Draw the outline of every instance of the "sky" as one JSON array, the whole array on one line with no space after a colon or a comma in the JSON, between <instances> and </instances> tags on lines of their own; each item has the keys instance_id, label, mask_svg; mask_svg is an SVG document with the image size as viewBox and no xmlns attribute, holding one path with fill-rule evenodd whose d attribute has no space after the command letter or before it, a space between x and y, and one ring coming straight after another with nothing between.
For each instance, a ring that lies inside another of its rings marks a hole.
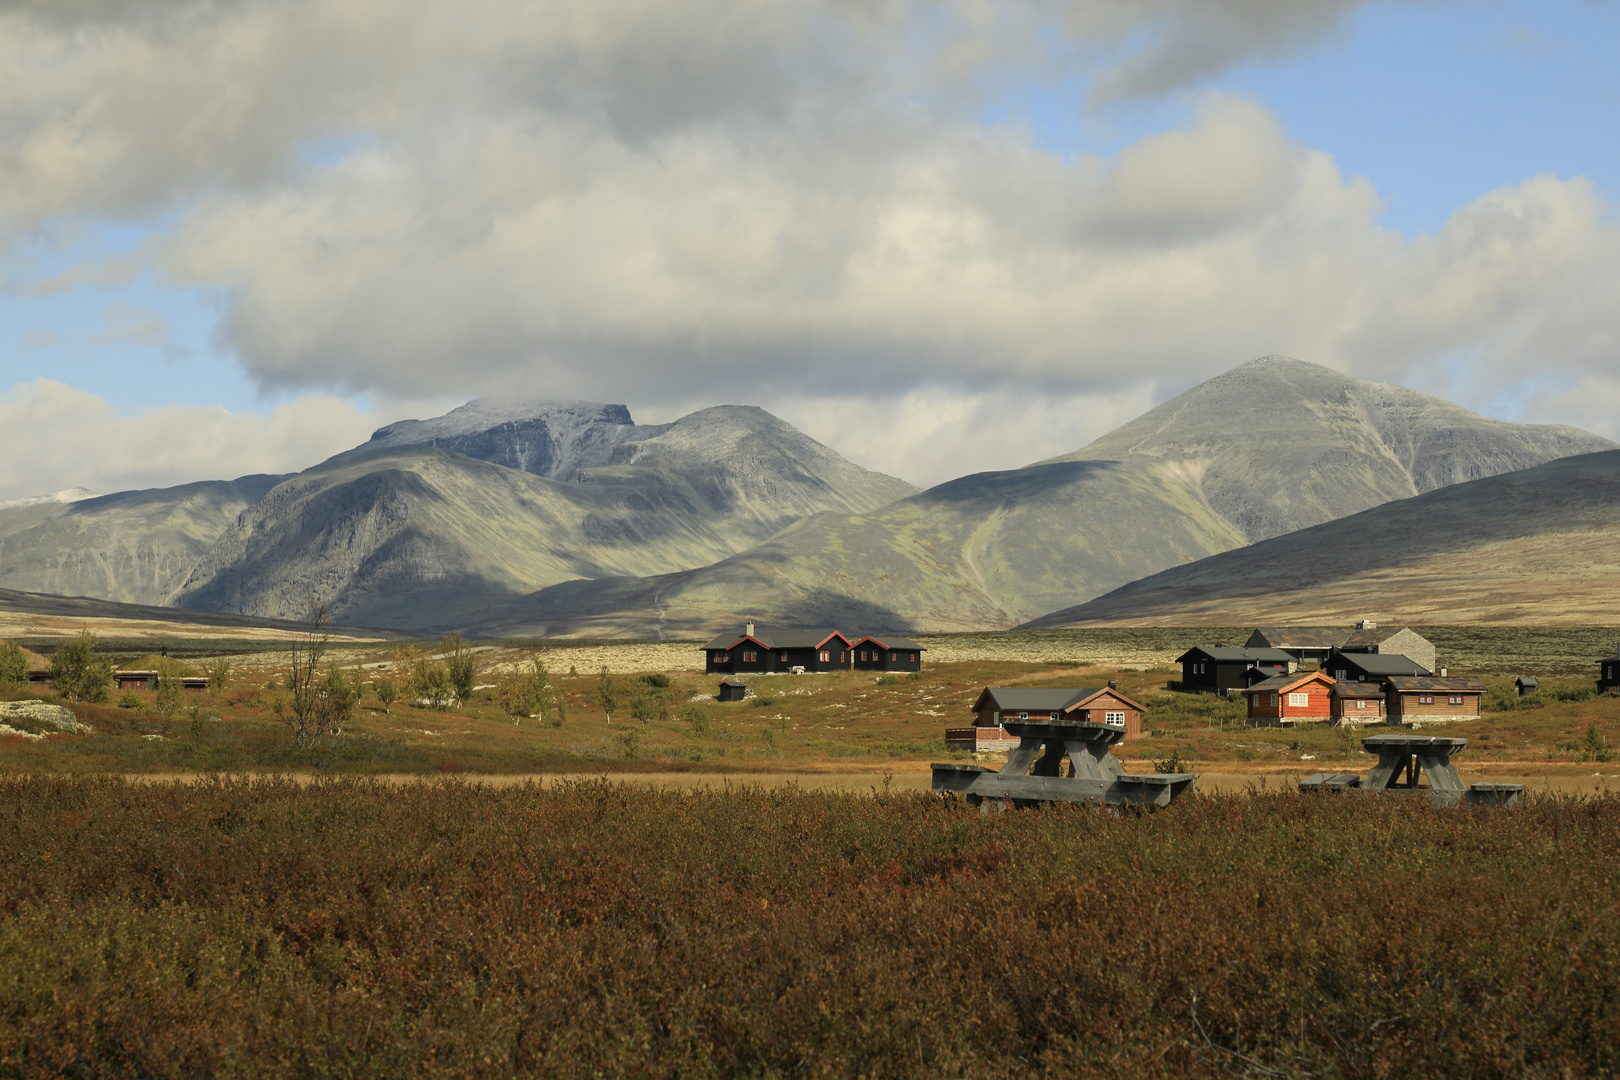
<instances>
[{"instance_id":1,"label":"sky","mask_svg":"<svg viewBox=\"0 0 1620 1080\"><path fill-rule=\"evenodd\" d=\"M432 416L476 396L620 402L649 424L713 404L759 404L859 463L923 484L1066 453L1200 381L1261 355L1279 353L1427 391L1504 420L1572 424L1620 440L1620 64L1620 0L1360 3L1355 0L684 0L0 0L0 501L79 487L98 492L306 468L400 418Z\"/></svg>"}]
</instances>

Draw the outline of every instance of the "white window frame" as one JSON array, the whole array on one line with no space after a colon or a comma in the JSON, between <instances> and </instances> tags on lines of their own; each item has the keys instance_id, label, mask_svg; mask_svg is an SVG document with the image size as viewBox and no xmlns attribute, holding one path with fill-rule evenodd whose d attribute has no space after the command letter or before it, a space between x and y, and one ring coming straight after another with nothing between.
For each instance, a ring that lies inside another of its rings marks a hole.
<instances>
[{"instance_id":1,"label":"white window frame","mask_svg":"<svg viewBox=\"0 0 1620 1080\"><path fill-rule=\"evenodd\" d=\"M1112 726L1123 727L1126 723L1126 714L1123 712L1105 712L1105 724Z\"/></svg>"},{"instance_id":2,"label":"white window frame","mask_svg":"<svg viewBox=\"0 0 1620 1080\"><path fill-rule=\"evenodd\" d=\"M1310 703L1310 696L1308 692L1290 692L1288 695L1288 704L1290 708L1299 707L1308 707Z\"/></svg>"}]
</instances>

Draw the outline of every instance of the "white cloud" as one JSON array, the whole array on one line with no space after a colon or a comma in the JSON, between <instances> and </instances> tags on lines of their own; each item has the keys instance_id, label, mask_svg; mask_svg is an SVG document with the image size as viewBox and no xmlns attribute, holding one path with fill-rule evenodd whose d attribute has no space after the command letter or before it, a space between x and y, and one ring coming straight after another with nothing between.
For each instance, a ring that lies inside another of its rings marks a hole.
<instances>
[{"instance_id":1,"label":"white cloud","mask_svg":"<svg viewBox=\"0 0 1620 1080\"><path fill-rule=\"evenodd\" d=\"M165 407L123 416L106 400L44 377L17 385L0 397L0 430L6 431L8 447L37 447L32 454L9 453L0 459L0 500L39 495L79 486L98 492L165 486L202 479L225 479L247 474L297 471L366 440L375 428L395 418L359 412L348 401L326 396L309 396L273 409L268 417L211 407Z\"/></svg>"},{"instance_id":2,"label":"white cloud","mask_svg":"<svg viewBox=\"0 0 1620 1080\"><path fill-rule=\"evenodd\" d=\"M862 462L923 482L1069 451L1149 402L1150 389L1175 390L1258 355L1280 351L1372 378L1423 383L1469 402L1468 386L1433 385L1436 357L1494 387L1555 360L1573 380L1600 379L1614 366L1620 298L1620 231L1586 180L1540 177L1480 196L1433 235L1410 240L1377 224L1382 205L1370 181L1342 175L1330 155L1293 141L1264 107L1238 98L1203 94L1185 127L1145 136L1111 156L1064 159L1035 146L1020 128L983 128L982 105L1008 83L1082 73L1095 100L1183 89L1236 62L1297 50L1347 26L1361 0L1025 0L921 5L903 0L600 0L0 0L0 240L102 217L162 220L155 243L27 285L38 295L113 285L158 264L168 280L222 298L218 341L260 388L460 397L499 392L631 402L640 414L675 402L758 401ZM102 339L166 342L162 322L112 310ZM224 413L245 442L273 458L270 422ZM338 399L316 397L292 410L319 429ZM208 476L229 471L193 441ZM981 447L958 430L1001 432Z\"/></svg>"}]
</instances>

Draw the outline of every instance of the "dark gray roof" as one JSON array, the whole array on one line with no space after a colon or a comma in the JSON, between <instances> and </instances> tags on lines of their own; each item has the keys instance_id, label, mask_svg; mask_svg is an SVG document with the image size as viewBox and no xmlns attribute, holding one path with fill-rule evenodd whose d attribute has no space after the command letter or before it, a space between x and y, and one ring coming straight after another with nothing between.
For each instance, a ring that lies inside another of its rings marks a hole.
<instances>
[{"instance_id":1,"label":"dark gray roof","mask_svg":"<svg viewBox=\"0 0 1620 1080\"><path fill-rule=\"evenodd\" d=\"M830 629L814 630L767 630L756 626L752 639L766 649L792 649L815 648L839 632ZM745 628L740 627L721 633L702 646L703 650L730 649L748 637Z\"/></svg>"},{"instance_id":2,"label":"dark gray roof","mask_svg":"<svg viewBox=\"0 0 1620 1080\"><path fill-rule=\"evenodd\" d=\"M1003 712L1048 711L1060 711L1105 688L1001 687L986 687L979 700L988 695L997 710Z\"/></svg>"},{"instance_id":3,"label":"dark gray roof","mask_svg":"<svg viewBox=\"0 0 1620 1080\"><path fill-rule=\"evenodd\" d=\"M903 637L888 635L867 635L852 643L857 646L864 641L871 641L881 649L893 650L926 651L924 647L911 639Z\"/></svg>"},{"instance_id":4,"label":"dark gray roof","mask_svg":"<svg viewBox=\"0 0 1620 1080\"><path fill-rule=\"evenodd\" d=\"M1487 684L1480 679L1469 677L1429 677L1393 677L1389 679L1390 686L1397 691L1404 692L1429 691L1482 693L1488 690Z\"/></svg>"},{"instance_id":5,"label":"dark gray roof","mask_svg":"<svg viewBox=\"0 0 1620 1080\"><path fill-rule=\"evenodd\" d=\"M1360 671L1368 675L1389 676L1429 676L1429 670L1402 654L1334 653L1323 666L1330 673L1342 666L1347 669Z\"/></svg>"},{"instance_id":6,"label":"dark gray roof","mask_svg":"<svg viewBox=\"0 0 1620 1080\"><path fill-rule=\"evenodd\" d=\"M1383 688L1379 685L1348 680L1336 681L1332 692L1335 697L1354 699L1359 698L1380 699L1385 696Z\"/></svg>"},{"instance_id":7,"label":"dark gray roof","mask_svg":"<svg viewBox=\"0 0 1620 1080\"><path fill-rule=\"evenodd\" d=\"M1346 629L1326 628L1271 627L1258 629L1251 635L1250 642L1255 644L1257 638L1276 648L1316 649L1337 648L1345 641L1350 632Z\"/></svg>"},{"instance_id":8,"label":"dark gray roof","mask_svg":"<svg viewBox=\"0 0 1620 1080\"><path fill-rule=\"evenodd\" d=\"M1260 661L1284 663L1293 661L1294 657L1281 649L1273 648L1239 648L1212 646L1196 646L1177 658L1176 663L1184 662L1195 653L1199 653L1217 661Z\"/></svg>"}]
</instances>

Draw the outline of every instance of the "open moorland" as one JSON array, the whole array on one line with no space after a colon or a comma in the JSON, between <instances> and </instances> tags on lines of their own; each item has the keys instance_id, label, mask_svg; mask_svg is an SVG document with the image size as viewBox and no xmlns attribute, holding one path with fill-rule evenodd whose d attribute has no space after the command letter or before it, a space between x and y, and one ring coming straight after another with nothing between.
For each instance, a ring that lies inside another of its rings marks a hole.
<instances>
[{"instance_id":1,"label":"open moorland","mask_svg":"<svg viewBox=\"0 0 1620 1080\"><path fill-rule=\"evenodd\" d=\"M1117 750L1132 771L1149 771L1166 760L1204 775L1205 789L1367 767L1357 731L1329 727L1247 728L1239 700L1170 691L1180 671L1166 662L1193 641L1242 640L1243 631L1150 629L955 636L927 639L929 663L917 676L852 673L752 676L746 701L714 701L717 678L697 671L701 653L690 643L473 643L474 690L466 700L432 702L411 692L411 670L440 656L435 646L331 641L326 659L340 666L358 695L347 717L297 746L287 722L289 653L242 640L225 685L163 703L154 690L112 691L102 703L73 702L33 687L0 688L0 699L35 699L69 705L82 723L78 735L40 730L0 732L0 771L159 774L268 772L429 775L636 774L679 784L723 776L781 777L864 789L886 772L902 787L926 787L928 761L966 758L943 744L944 729L970 723L969 708L984 685L1100 686L1110 680L1146 706L1143 736ZM1471 740L1459 765L1472 780L1515 780L1565 791L1603 789L1620 777L1608 747L1620 748L1620 699L1593 694L1594 658L1613 648L1611 629L1426 631L1453 674L1481 674L1492 687L1482 718L1442 729ZM141 639L98 643L110 660L141 665L160 647L202 671L218 658L218 641ZM530 669L535 658L545 662L555 708L542 718L510 714L501 706L501 684ZM1511 686L1514 672L1541 675L1542 692L1520 700ZM384 683L393 686L395 701L380 701ZM48 652L51 642L33 639L27 645Z\"/></svg>"},{"instance_id":2,"label":"open moorland","mask_svg":"<svg viewBox=\"0 0 1620 1080\"><path fill-rule=\"evenodd\" d=\"M206 779L184 784L40 776L0 778L0 1073L11 1076L959 1076L1597 1076L1620 1070L1620 798L1534 795L1520 811L1438 810L1415 800L1270 794L1202 796L1144 815L1071 807L987 816L942 796L878 792L864 797L750 787L672 793L599 781L499 787L454 781Z\"/></svg>"}]
</instances>

